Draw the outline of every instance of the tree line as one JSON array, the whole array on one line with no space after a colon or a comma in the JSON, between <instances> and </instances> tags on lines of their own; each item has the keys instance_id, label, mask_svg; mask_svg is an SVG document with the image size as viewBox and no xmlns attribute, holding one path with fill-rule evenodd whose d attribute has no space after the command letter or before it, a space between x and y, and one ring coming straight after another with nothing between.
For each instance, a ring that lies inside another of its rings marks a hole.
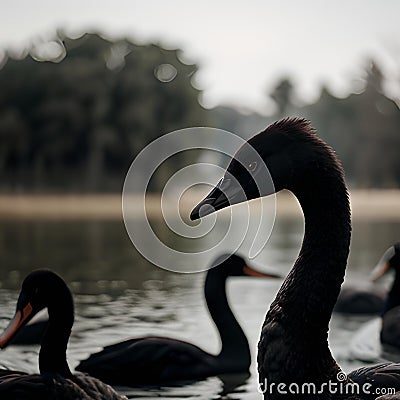
<instances>
[{"instance_id":1,"label":"tree line","mask_svg":"<svg viewBox=\"0 0 400 400\"><path fill-rule=\"evenodd\" d=\"M121 190L125 175L136 154L151 141L160 135L179 128L204 124L205 112L198 102L200 91L193 86L191 81L197 69L197 65L188 65L180 60L180 50L168 50L156 45L138 45L129 40L109 41L97 34L87 34L77 39L64 38L54 41L48 49L28 48L28 55L20 59L9 56L0 71L0 173L2 190L67 191L94 191Z\"/></svg>"},{"instance_id":2,"label":"tree line","mask_svg":"<svg viewBox=\"0 0 400 400\"><path fill-rule=\"evenodd\" d=\"M243 115L233 108L220 106L210 110L204 109L199 102L201 91L193 85L193 79L198 69L197 65L183 62L180 49L171 50L155 44L139 45L128 39L110 41L97 34L86 34L74 40L60 34L44 46L31 45L21 56L9 52L0 64L0 172L0 191L120 191L129 165L140 150L157 137L173 130L194 126L213 126L231 131L246 138L265 127L272 120L289 115L304 116L310 119L322 138L334 147L343 163L349 183L354 187L400 187L400 111L397 102L385 95L383 88L384 76L376 63L372 62L367 69L363 90L339 99L323 88L319 99L312 104L299 105L295 98L295 88L290 78L286 77L279 80L269 95L276 105L276 111L268 117L255 114ZM177 169L188 161L184 153L177 155L167 168ZM162 186L161 181L154 181L151 188L158 191ZM168 177L172 172L168 170L161 175ZM192 162L195 156L192 151L190 155Z\"/></svg>"},{"instance_id":3,"label":"tree line","mask_svg":"<svg viewBox=\"0 0 400 400\"><path fill-rule=\"evenodd\" d=\"M264 128L266 124L283 117L290 116L302 116L311 120L319 135L334 148L342 162L349 185L353 188L400 188L400 159L399 155L400 143L400 98L389 98L384 89L385 77L381 70L376 62L370 60L365 69L365 76L362 87L358 88L357 92L351 94L344 98L335 97L327 88L322 88L318 100L311 104L299 105L299 101L296 97L296 88L289 76L279 80L271 92L267 94L274 102L277 110L267 119L263 116L253 113L242 115L227 107L219 107L213 111L214 122L220 127L242 133L245 138Z\"/></svg>"}]
</instances>

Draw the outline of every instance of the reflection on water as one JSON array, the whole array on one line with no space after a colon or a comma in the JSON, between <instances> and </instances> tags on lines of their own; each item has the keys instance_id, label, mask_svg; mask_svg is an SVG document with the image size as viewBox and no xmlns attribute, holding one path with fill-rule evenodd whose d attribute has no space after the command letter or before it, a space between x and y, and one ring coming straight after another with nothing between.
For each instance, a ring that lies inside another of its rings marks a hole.
<instances>
[{"instance_id":1,"label":"reflection on water","mask_svg":"<svg viewBox=\"0 0 400 400\"><path fill-rule=\"evenodd\" d=\"M0 302L1 306L0 329L4 328L15 309L15 302L21 279L34 268L45 267L53 269L64 277L74 292L76 304L76 320L68 351L69 360L72 367L92 352L99 350L102 346L127 337L151 334L166 335L189 341L211 352L217 352L219 347L218 337L206 311L202 291L204 273L192 274L179 274L165 271L150 264L139 255L132 245L121 221L3 221L0 233ZM253 360L250 376L211 377L203 381L178 387L120 388L131 398L258 399L256 366ZM362 285L366 283L366 273L380 257L385 249L399 239L400 223L359 221L354 224L350 266L346 279L352 284ZM232 278L228 286L228 294L233 308L249 339L254 359L260 329L265 313L281 282ZM300 247L303 230L303 220L279 218L276 222L270 241L254 262L286 273L292 264ZM354 332L367 318L333 316L330 339L334 355L346 371L358 367L360 363L349 360L348 343ZM37 347L23 346L1 352L0 365L32 372L37 370Z\"/></svg>"}]
</instances>

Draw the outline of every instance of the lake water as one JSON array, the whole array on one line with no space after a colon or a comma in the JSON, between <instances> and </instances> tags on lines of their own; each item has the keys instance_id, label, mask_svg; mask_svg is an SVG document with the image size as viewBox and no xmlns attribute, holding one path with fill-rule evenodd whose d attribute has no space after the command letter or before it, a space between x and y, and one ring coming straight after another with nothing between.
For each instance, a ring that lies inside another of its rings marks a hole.
<instances>
[{"instance_id":1,"label":"lake water","mask_svg":"<svg viewBox=\"0 0 400 400\"><path fill-rule=\"evenodd\" d=\"M150 335L166 335L191 342L215 354L219 347L218 337L206 310L202 292L204 273L180 274L166 271L150 264L138 254L127 235L122 221L82 221L20 220L16 221L3 221L0 233L0 305L0 329L4 328L13 314L22 278L33 269L41 267L50 268L62 275L73 291L76 304L76 319L68 350L69 363L73 367L81 360L105 345L131 336ZM253 360L250 376L214 377L184 386L121 389L128 397L138 399L258 399L256 366ZM363 220L353 222L353 235L350 259L346 284L365 285L369 271L379 259L384 250L399 239L400 223L395 223ZM249 340L254 360L261 325L265 314L282 281L253 280L249 278L233 278L229 281L228 294L231 305ZM293 263L300 247L303 233L303 219L281 217L276 220L270 241L255 261L256 265L286 274ZM347 317L333 315L330 332L330 344L336 358L345 371L361 366L362 362L351 360L348 347L355 331L369 318L365 317ZM38 348L34 346L10 347L0 353L0 365L31 372L37 371L37 360ZM385 287L389 283L388 279L380 283Z\"/></svg>"}]
</instances>

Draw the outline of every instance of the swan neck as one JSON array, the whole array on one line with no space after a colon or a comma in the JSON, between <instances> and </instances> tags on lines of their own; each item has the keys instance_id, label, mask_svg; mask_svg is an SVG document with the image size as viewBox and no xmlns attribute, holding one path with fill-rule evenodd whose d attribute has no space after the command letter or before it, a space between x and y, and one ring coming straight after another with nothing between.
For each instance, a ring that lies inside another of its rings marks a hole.
<instances>
[{"instance_id":1,"label":"swan neck","mask_svg":"<svg viewBox=\"0 0 400 400\"><path fill-rule=\"evenodd\" d=\"M321 179L318 186L318 179L310 178L314 186L300 190L292 190L298 199L303 210L305 221L305 232L299 256L278 293L266 317L259 345L259 362L260 384L266 379L270 382L297 382L301 383L308 382L323 383L335 378L340 369L329 350L328 333L330 318L344 278L350 242L350 210L346 187L343 180L339 178ZM325 395L320 399L327 399Z\"/></svg>"},{"instance_id":2,"label":"swan neck","mask_svg":"<svg viewBox=\"0 0 400 400\"><path fill-rule=\"evenodd\" d=\"M243 330L236 319L231 309L227 298L226 289L226 283L227 277L219 274L215 269L208 271L205 284L205 297L208 309L219 333L221 341L221 351L217 357L222 362L226 363L231 367L237 366L249 368L250 364L250 352L248 342Z\"/></svg>"},{"instance_id":3,"label":"swan neck","mask_svg":"<svg viewBox=\"0 0 400 400\"><path fill-rule=\"evenodd\" d=\"M72 374L68 365L66 357L66 351L74 319L73 305L72 300L61 303L55 301L52 305L48 307L49 319L48 326L42 340L39 356L39 365L40 373L54 373L59 374L65 377L70 377ZM61 307L57 304L63 304ZM67 294L71 297L71 293Z\"/></svg>"},{"instance_id":4,"label":"swan neck","mask_svg":"<svg viewBox=\"0 0 400 400\"><path fill-rule=\"evenodd\" d=\"M299 256L295 263L290 279L296 282L296 288L293 292L293 301L298 304L291 311L298 309L300 303L304 308L307 318L302 324L312 324L314 329L327 333L329 321L343 281L348 258L351 232L350 209L347 190L343 180L339 177L330 177L319 180L313 180L313 190L305 190L294 192L299 201L303 211L305 220L305 231L302 245Z\"/></svg>"}]
</instances>

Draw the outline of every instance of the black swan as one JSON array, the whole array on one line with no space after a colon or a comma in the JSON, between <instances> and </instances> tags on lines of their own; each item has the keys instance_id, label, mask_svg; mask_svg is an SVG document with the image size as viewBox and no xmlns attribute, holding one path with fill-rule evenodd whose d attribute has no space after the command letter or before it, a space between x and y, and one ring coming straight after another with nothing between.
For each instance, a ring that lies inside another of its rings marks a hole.
<instances>
[{"instance_id":1,"label":"black swan","mask_svg":"<svg viewBox=\"0 0 400 400\"><path fill-rule=\"evenodd\" d=\"M400 348L400 242L388 249L380 263L378 265L376 269L374 278L377 279L384 275L388 271L393 268L395 276L392 286L388 293L385 305L382 311L382 324L380 337L383 344L386 344Z\"/></svg>"},{"instance_id":2,"label":"black swan","mask_svg":"<svg viewBox=\"0 0 400 400\"><path fill-rule=\"evenodd\" d=\"M389 272L387 271L393 271L394 277L391 287L387 294L385 303L381 310L381 314L380 318L373 319L363 324L353 336L350 343L350 352L353 358L367 362L373 362L383 358L394 361L399 361L400 339L400 244L398 243L389 248L384 254L379 262L371 274L371 280L377 280Z\"/></svg>"},{"instance_id":3,"label":"black swan","mask_svg":"<svg viewBox=\"0 0 400 400\"><path fill-rule=\"evenodd\" d=\"M345 377L330 352L328 342L329 321L343 281L349 250L351 227L349 201L342 168L333 150L319 139L307 120L295 118L287 118L271 125L240 148L230 163L224 176L208 196L195 207L190 215L191 219L197 219L234 204L268 195L286 189L293 192L301 205L305 219L305 233L300 254L269 309L264 322L258 349L258 366L260 387L265 399L354 399L375 398L365 394L353 395L346 392L351 380ZM275 187L263 187L259 190L258 180L263 167L249 149L250 145L259 154L269 171ZM296 386L307 388L308 382L320 389L318 395L296 391ZM341 383L346 393L333 394L327 386L329 382ZM386 375L372 372L376 382L384 386ZM391 370L400 379L400 365L391 363ZM288 391L292 384L295 391ZM279 391L286 387L286 393ZM398 391L400 383L396 379Z\"/></svg>"},{"instance_id":4,"label":"black swan","mask_svg":"<svg viewBox=\"0 0 400 400\"><path fill-rule=\"evenodd\" d=\"M382 310L385 303L385 291L375 288L371 289L365 288L365 289L350 287L343 287L340 293L334 309L334 311L343 314L379 314Z\"/></svg>"},{"instance_id":5,"label":"black swan","mask_svg":"<svg viewBox=\"0 0 400 400\"><path fill-rule=\"evenodd\" d=\"M244 260L236 255L231 255L222 262L216 261L216 265L207 272L204 289L205 297L210 314L220 334L222 346L219 355L213 355L190 343L166 337L143 337L129 339L106 347L101 351L91 355L88 359L81 362L77 368L109 383L123 385L131 385L147 383L165 383L175 381L200 379L209 376L225 373L235 373L248 372L251 361L250 351L247 339L229 306L226 294L226 281L228 277L235 276L278 277L274 274L267 275L254 270L246 265Z\"/></svg>"},{"instance_id":6,"label":"black swan","mask_svg":"<svg viewBox=\"0 0 400 400\"><path fill-rule=\"evenodd\" d=\"M15 315L6 329L0 337L0 348L6 348L15 334L36 314L41 310L47 307L49 315L48 326L42 341L39 357L39 364L40 374L29 374L18 371L0 370L0 398L7 400L50 399L77 400L121 400L127 398L116 392L109 386L96 379L84 374L73 375L70 370L66 358L66 349L74 319L73 299L70 291L62 278L50 271L44 270L39 270L31 273L24 279L18 300Z\"/></svg>"},{"instance_id":7,"label":"black swan","mask_svg":"<svg viewBox=\"0 0 400 400\"><path fill-rule=\"evenodd\" d=\"M335 312L346 314L381 314L385 308L385 301L387 294L385 291L378 288L363 289L348 287L343 287L340 293L334 309ZM377 280L387 272L391 267L395 272L396 279L393 281L392 290L393 290L397 284L398 293L400 293L400 275L398 279L397 278L398 267L400 267L400 242L391 247L385 252L377 266L372 273L371 279ZM398 303L395 305L400 305L400 294L398 296Z\"/></svg>"}]
</instances>

